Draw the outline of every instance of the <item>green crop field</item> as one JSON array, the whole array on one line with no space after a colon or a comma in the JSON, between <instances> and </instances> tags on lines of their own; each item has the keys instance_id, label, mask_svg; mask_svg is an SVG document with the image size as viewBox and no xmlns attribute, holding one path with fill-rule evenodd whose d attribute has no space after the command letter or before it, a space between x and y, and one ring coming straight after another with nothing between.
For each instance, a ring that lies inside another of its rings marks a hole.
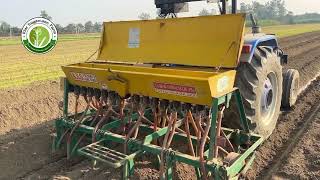
<instances>
[{"instance_id":1,"label":"green crop field","mask_svg":"<svg viewBox=\"0 0 320 180\"><path fill-rule=\"evenodd\" d=\"M320 24L298 24L296 25L283 25L271 26L267 26L262 28L263 32L272 34L276 34L279 37L284 37L291 36L308 32L316 31L320 31Z\"/></svg>"},{"instance_id":2,"label":"green crop field","mask_svg":"<svg viewBox=\"0 0 320 180\"><path fill-rule=\"evenodd\" d=\"M18 87L29 84L36 81L45 80L56 79L64 74L61 70L61 66L63 65L85 61L91 54L97 50L99 42L99 37L94 39L87 40L81 40L63 41L59 42L53 50L46 54L38 55L32 53L28 51L21 45L12 45L0 46L0 70L1 74L0 79L0 89L14 87Z\"/></svg>"},{"instance_id":3,"label":"green crop field","mask_svg":"<svg viewBox=\"0 0 320 180\"><path fill-rule=\"evenodd\" d=\"M99 40L100 34L82 34L80 35L60 35L57 46L53 50L46 54L40 55L33 54L26 50L21 44L19 37L9 38L0 38L0 70L1 74L0 79L0 89L9 88L14 88L24 86L36 81L56 79L60 76L64 76L61 70L61 66L63 65L80 62L84 62L90 55L96 51L99 45ZM306 24L302 25L292 25L274 26L264 27L263 31L267 33L274 33L281 37L289 36L307 32L320 30L320 24Z\"/></svg>"},{"instance_id":4,"label":"green crop field","mask_svg":"<svg viewBox=\"0 0 320 180\"><path fill-rule=\"evenodd\" d=\"M284 37L291 36L304 33L316 31L320 31L320 24L297 24L295 25L284 25L268 26L262 27L262 31L263 33L272 34L276 34L278 38ZM252 29L248 27L246 30L246 32L250 32L251 30Z\"/></svg>"}]
</instances>

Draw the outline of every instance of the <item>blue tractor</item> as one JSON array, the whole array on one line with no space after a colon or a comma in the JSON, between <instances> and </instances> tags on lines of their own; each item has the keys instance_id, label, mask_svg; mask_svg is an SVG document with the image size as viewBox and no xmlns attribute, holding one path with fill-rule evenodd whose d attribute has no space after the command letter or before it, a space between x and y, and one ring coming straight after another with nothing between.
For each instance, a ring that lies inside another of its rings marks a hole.
<instances>
[{"instance_id":1,"label":"blue tractor","mask_svg":"<svg viewBox=\"0 0 320 180\"><path fill-rule=\"evenodd\" d=\"M280 112L280 108L289 109L296 101L299 89L299 71L292 69L286 69L282 67L288 62L288 56L280 49L277 38L274 34L267 34L261 33L261 29L258 25L253 15L251 13L249 17L252 23L252 32L245 35L244 40L244 45L242 48L242 53L239 60L237 70L236 81L235 85L240 91L244 101L244 105L247 118L251 123L251 130L267 138L271 135L276 125ZM202 1L204 0L155 0L156 7L159 9L159 17L165 18L172 17L177 17L177 13L188 10L188 2ZM237 0L230 0L231 4L228 0L206 0L210 3L217 3L221 14L226 14L229 12L233 14L237 14ZM235 106L226 112L225 116L229 123L224 125L233 128L239 128L240 124L234 120L238 118L238 112L236 108L235 103L231 103L231 107Z\"/></svg>"}]
</instances>

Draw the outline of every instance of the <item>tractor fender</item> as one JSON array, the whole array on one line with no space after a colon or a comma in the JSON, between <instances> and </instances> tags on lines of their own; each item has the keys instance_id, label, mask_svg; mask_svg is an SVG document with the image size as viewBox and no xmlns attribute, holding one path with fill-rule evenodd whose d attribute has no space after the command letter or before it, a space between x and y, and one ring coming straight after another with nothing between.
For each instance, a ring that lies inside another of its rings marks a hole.
<instances>
[{"instance_id":1,"label":"tractor fender","mask_svg":"<svg viewBox=\"0 0 320 180\"><path fill-rule=\"evenodd\" d=\"M263 34L264 33L259 33L257 34L249 34L245 35L244 40L244 45L242 46L250 46L250 51L248 52L244 51L244 48L242 51L239 62L242 63L250 63L252 59L255 49L259 46L263 46L272 48L273 49L279 49L279 55L281 58L281 64L286 63L287 59L287 55L285 55L279 47L279 45L277 39L275 35Z\"/></svg>"}]
</instances>

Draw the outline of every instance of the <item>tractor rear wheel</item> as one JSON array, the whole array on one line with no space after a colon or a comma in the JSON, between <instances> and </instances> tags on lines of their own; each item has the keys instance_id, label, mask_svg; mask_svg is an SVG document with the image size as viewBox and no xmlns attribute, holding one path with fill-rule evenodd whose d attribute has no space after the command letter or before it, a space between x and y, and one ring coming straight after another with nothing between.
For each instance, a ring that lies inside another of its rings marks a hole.
<instances>
[{"instance_id":1,"label":"tractor rear wheel","mask_svg":"<svg viewBox=\"0 0 320 180\"><path fill-rule=\"evenodd\" d=\"M251 130L260 135L266 138L270 136L275 127L279 116L281 103L283 78L282 75L282 67L280 62L280 58L272 48L262 46L255 49L254 55L250 63L242 63L238 66L235 85L239 89L243 99L243 103L247 118L251 123ZM231 102L231 107L225 114L225 118L226 126L234 128L236 126L240 127L239 120L239 113L235 102Z\"/></svg>"}]
</instances>

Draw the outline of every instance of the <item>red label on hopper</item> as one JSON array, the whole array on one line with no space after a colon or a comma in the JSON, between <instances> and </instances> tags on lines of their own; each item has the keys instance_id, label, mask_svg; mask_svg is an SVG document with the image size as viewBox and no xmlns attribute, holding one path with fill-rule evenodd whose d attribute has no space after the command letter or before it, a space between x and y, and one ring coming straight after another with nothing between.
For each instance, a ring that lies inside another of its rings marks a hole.
<instances>
[{"instance_id":1,"label":"red label on hopper","mask_svg":"<svg viewBox=\"0 0 320 180\"><path fill-rule=\"evenodd\" d=\"M164 83L154 82L153 85L156 91L160 93L171 94L182 96L184 96L195 97L197 94L195 87L186 86L173 84L168 83Z\"/></svg>"}]
</instances>

